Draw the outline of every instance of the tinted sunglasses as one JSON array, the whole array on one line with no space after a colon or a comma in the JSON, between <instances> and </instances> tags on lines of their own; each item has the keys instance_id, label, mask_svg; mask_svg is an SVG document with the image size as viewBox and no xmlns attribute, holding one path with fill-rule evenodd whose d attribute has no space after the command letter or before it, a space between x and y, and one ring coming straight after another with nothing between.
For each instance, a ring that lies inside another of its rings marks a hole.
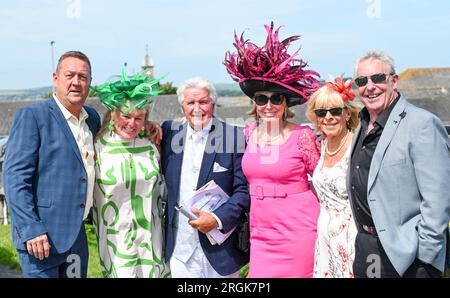
<instances>
[{"instance_id":1,"label":"tinted sunglasses","mask_svg":"<svg viewBox=\"0 0 450 298\"><path fill-rule=\"evenodd\" d=\"M394 75L392 74L377 73L370 76L362 76L358 77L354 80L356 85L359 87L362 87L365 86L368 82L369 77L370 79L374 84L383 83L384 83L389 75Z\"/></svg>"},{"instance_id":2,"label":"tinted sunglasses","mask_svg":"<svg viewBox=\"0 0 450 298\"><path fill-rule=\"evenodd\" d=\"M255 95L253 99L254 99L256 105L263 106L267 104L270 99L271 104L275 105L279 105L283 102L284 98L283 94L279 93L275 93L270 96L271 97L265 96L267 95L259 94Z\"/></svg>"},{"instance_id":3,"label":"tinted sunglasses","mask_svg":"<svg viewBox=\"0 0 450 298\"><path fill-rule=\"evenodd\" d=\"M338 116L342 115L343 108L341 107L336 107L338 108L324 109L318 109L314 110L315 115L318 117L322 118L326 116L329 111L332 116Z\"/></svg>"}]
</instances>

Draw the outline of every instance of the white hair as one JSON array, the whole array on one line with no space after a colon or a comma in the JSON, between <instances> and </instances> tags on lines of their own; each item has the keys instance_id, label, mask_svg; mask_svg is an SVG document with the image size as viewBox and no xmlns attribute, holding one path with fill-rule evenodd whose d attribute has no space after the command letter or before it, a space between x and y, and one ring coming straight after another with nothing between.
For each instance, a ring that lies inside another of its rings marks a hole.
<instances>
[{"instance_id":1,"label":"white hair","mask_svg":"<svg viewBox=\"0 0 450 298\"><path fill-rule=\"evenodd\" d=\"M354 71L355 77L357 74L357 70L360 63L367 60L377 60L383 62L389 68L388 70L389 74L395 74L396 72L394 64L394 59L388 55L383 52L379 51L370 51L357 58L354 64Z\"/></svg>"},{"instance_id":2,"label":"white hair","mask_svg":"<svg viewBox=\"0 0 450 298\"><path fill-rule=\"evenodd\" d=\"M189 88L195 88L206 89L208 92L210 98L214 104L217 102L217 92L214 86L207 78L201 77L194 77L184 81L177 89L177 93L178 101L181 105L184 99L184 91Z\"/></svg>"}]
</instances>

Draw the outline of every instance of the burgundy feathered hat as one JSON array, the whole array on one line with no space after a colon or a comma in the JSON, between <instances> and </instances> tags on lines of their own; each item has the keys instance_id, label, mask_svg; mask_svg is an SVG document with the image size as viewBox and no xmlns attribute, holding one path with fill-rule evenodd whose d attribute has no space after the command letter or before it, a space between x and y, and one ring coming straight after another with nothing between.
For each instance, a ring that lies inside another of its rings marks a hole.
<instances>
[{"instance_id":1,"label":"burgundy feathered hat","mask_svg":"<svg viewBox=\"0 0 450 298\"><path fill-rule=\"evenodd\" d=\"M230 53L228 50L225 55L224 65L234 81L238 82L243 92L252 99L256 91L270 91L283 93L287 98L287 105L290 107L296 105L305 103L313 92L319 88L319 81L314 77L321 77L318 73L312 70L304 70L307 64L304 60L297 58L300 49L290 56L287 51L290 44L294 41L298 40L301 36L297 35L289 37L280 42L279 39L279 33L280 27L274 31L274 25L272 21L269 28L268 24L264 26L268 35L264 47L259 47L248 40L244 40L243 33L241 34L240 38L234 33L235 41L233 44L238 53Z\"/></svg>"}]
</instances>

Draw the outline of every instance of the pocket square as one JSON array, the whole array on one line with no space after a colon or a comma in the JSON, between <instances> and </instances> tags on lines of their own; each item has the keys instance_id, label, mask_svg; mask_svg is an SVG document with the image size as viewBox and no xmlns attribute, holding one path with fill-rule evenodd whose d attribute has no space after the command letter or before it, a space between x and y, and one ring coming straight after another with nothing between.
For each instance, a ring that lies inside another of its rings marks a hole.
<instances>
[{"instance_id":1,"label":"pocket square","mask_svg":"<svg viewBox=\"0 0 450 298\"><path fill-rule=\"evenodd\" d=\"M219 163L215 162L214 161L213 172L216 173L228 171L228 169L221 166Z\"/></svg>"}]
</instances>

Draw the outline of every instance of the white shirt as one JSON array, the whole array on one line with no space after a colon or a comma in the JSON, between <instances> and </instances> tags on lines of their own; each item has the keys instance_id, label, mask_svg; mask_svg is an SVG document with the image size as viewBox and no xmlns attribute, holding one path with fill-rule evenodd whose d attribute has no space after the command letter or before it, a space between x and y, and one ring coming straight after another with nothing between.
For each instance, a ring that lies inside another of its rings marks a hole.
<instances>
[{"instance_id":1,"label":"white shirt","mask_svg":"<svg viewBox=\"0 0 450 298\"><path fill-rule=\"evenodd\" d=\"M196 192L199 174L208 137L212 124L212 118L205 127L200 131L195 131L188 124L184 146L183 159L181 169L180 183L179 204L182 204ZM172 257L177 259L186 265L191 258L198 259L203 259L204 253L200 245L197 229L192 228L187 222L189 221L183 215L179 215L176 219L176 228L175 245ZM217 217L213 214L216 219L220 223ZM173 262L170 263L172 267Z\"/></svg>"},{"instance_id":2,"label":"white shirt","mask_svg":"<svg viewBox=\"0 0 450 298\"><path fill-rule=\"evenodd\" d=\"M94 149L93 136L86 122L86 120L89 116L83 107L78 118L69 112L61 103L57 98L55 93L53 96L64 117L65 118L77 144L80 152L87 175L87 189L84 216L83 218L86 219L88 215L93 202L93 193L95 178Z\"/></svg>"},{"instance_id":3,"label":"white shirt","mask_svg":"<svg viewBox=\"0 0 450 298\"><path fill-rule=\"evenodd\" d=\"M183 158L181 170L180 185L180 204L181 204L196 192L199 174L209 132L213 121L211 119L208 124L200 131L196 131L191 128L189 124L187 126L187 130L184 148Z\"/></svg>"},{"instance_id":4,"label":"white shirt","mask_svg":"<svg viewBox=\"0 0 450 298\"><path fill-rule=\"evenodd\" d=\"M188 123L185 143L180 181L180 198L179 203L183 205L183 201L193 196L197 188L199 174L208 137L210 131L212 126L212 117L205 127L200 131L195 131ZM218 230L222 229L222 224L219 218L214 213L210 213L216 220L218 224Z\"/></svg>"}]
</instances>

